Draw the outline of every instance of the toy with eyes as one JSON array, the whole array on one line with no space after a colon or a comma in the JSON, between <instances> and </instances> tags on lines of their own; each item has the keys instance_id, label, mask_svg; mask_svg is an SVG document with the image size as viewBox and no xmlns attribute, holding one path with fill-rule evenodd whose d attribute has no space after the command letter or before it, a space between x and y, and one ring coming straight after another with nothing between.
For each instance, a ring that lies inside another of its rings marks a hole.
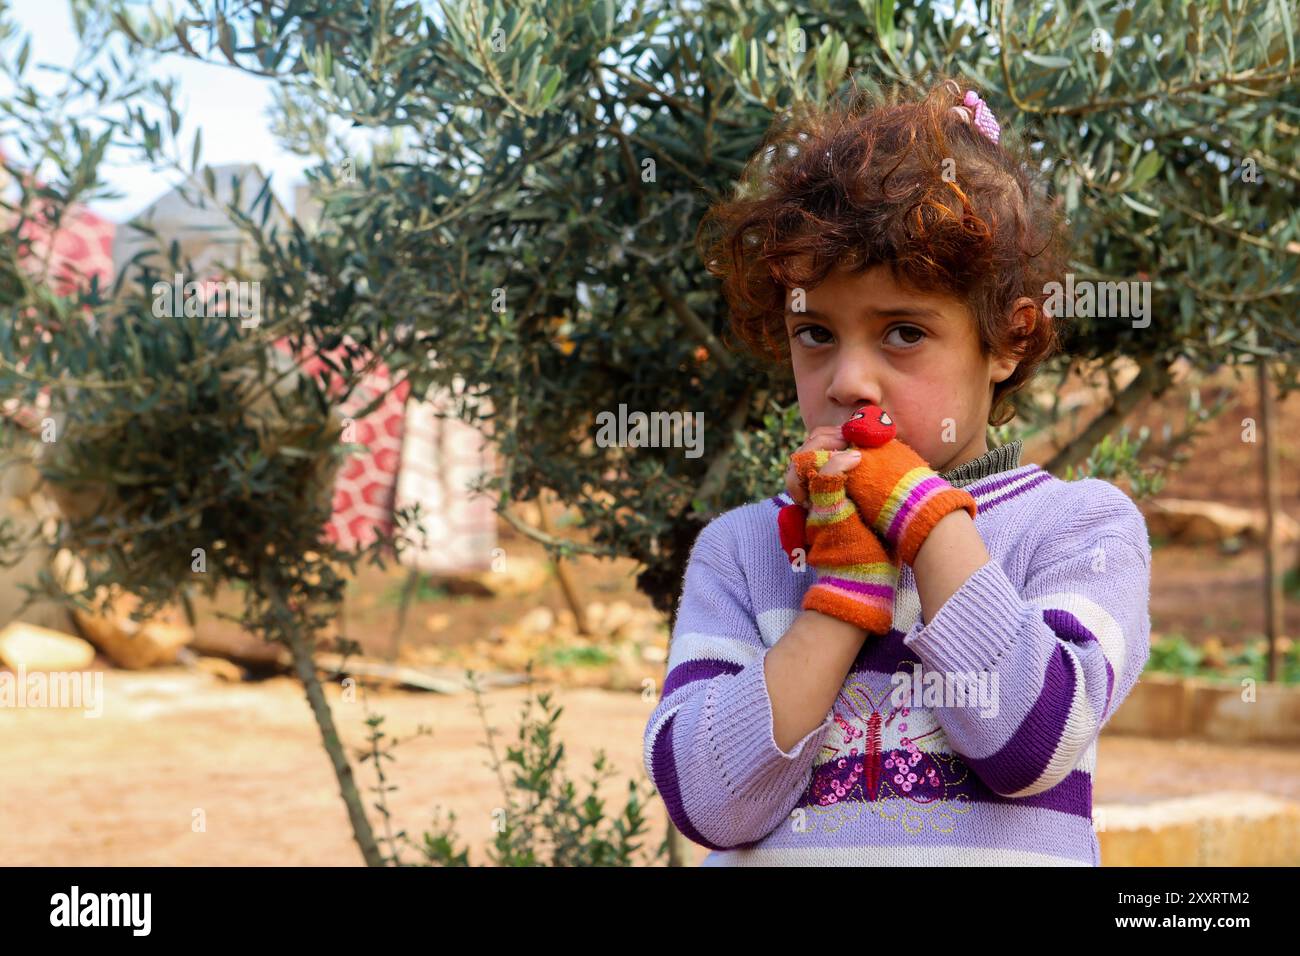
<instances>
[{"instance_id":1,"label":"toy with eyes","mask_svg":"<svg viewBox=\"0 0 1300 956\"><path fill-rule=\"evenodd\" d=\"M896 438L897 428L893 420L884 409L872 402L859 407L841 429L841 434L851 449L877 449ZM807 512L804 506L796 503L783 507L778 514L778 525L782 547L791 561L795 561L797 551L807 552L808 543L806 529ZM823 450L797 453L793 458L806 493L808 477L827 461L831 453ZM870 466L864 459L849 474Z\"/></svg>"},{"instance_id":2,"label":"toy with eyes","mask_svg":"<svg viewBox=\"0 0 1300 956\"><path fill-rule=\"evenodd\" d=\"M879 406L869 403L860 407L841 428L842 435L851 447L866 448L877 448L885 444L896 436L897 429L892 419L885 410Z\"/></svg>"}]
</instances>

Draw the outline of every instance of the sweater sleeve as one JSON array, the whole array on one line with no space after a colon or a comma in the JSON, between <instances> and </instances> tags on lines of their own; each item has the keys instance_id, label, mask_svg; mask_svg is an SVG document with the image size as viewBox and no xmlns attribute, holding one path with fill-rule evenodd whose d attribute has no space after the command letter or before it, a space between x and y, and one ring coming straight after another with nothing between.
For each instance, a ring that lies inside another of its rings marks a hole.
<instances>
[{"instance_id":1,"label":"sweater sleeve","mask_svg":"<svg viewBox=\"0 0 1300 956\"><path fill-rule=\"evenodd\" d=\"M675 825L690 840L716 850L756 844L788 816L808 785L819 742L833 722L833 708L824 721L784 753L774 741L772 705L765 677L766 647L759 631L733 537L725 524L731 512L711 521L698 535L689 559L670 647L664 688L644 734L645 766Z\"/></svg>"},{"instance_id":2,"label":"sweater sleeve","mask_svg":"<svg viewBox=\"0 0 1300 956\"><path fill-rule=\"evenodd\" d=\"M920 658L923 672L937 671L958 686L970 675L984 675L983 694L968 686L964 706L935 706L934 712L953 749L992 790L1006 797L1027 797L1053 788L1074 770L1097 739L1104 724L1134 686L1149 657L1150 545L1143 516L1125 493L1100 479L1082 479L1079 498L1030 558L1025 586L1018 590L996 559L988 562L971 575L925 626L920 624L903 640Z\"/></svg>"}]
</instances>

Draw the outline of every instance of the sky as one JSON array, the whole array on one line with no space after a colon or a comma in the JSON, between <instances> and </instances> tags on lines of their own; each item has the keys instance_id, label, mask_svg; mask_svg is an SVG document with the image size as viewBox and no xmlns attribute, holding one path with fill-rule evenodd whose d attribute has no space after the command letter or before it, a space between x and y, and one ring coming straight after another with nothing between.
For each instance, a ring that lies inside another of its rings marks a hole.
<instances>
[{"instance_id":1,"label":"sky","mask_svg":"<svg viewBox=\"0 0 1300 956\"><path fill-rule=\"evenodd\" d=\"M269 81L230 68L201 63L185 57L170 56L162 59L160 72L177 78L178 110L182 117L180 142L190 144L197 128L202 128L202 163L209 165L255 162L271 178L272 188L286 209L293 209L293 186L304 180L303 170L314 161L284 151L271 135L266 111L272 102ZM11 18L31 39L31 52L26 75L29 81L41 87L42 71L34 69L40 62L70 66L78 46L66 0L10 0ZM124 196L120 199L91 202L91 209L116 223L124 222L168 190L168 185L180 177L157 172L137 161L129 152L109 152L100 177ZM51 90L61 85L57 75L44 73ZM17 153L5 144L10 156Z\"/></svg>"}]
</instances>

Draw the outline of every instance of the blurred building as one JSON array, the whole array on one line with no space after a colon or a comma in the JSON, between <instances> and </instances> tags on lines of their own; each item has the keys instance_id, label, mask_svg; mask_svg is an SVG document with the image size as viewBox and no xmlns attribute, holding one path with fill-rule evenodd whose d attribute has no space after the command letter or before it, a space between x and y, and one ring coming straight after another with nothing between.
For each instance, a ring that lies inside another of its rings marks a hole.
<instances>
[{"instance_id":1,"label":"blurred building","mask_svg":"<svg viewBox=\"0 0 1300 956\"><path fill-rule=\"evenodd\" d=\"M450 393L433 394L424 402L409 401L406 383L392 384L388 369L381 364L340 407L344 418L384 394L384 400L374 412L353 423L352 442L367 449L344 462L335 486L334 512L327 534L344 549L364 547L379 533L391 533L395 509L418 505L424 520L406 536L413 546L404 552L402 562L425 571L450 573L488 568L497 540L495 510L487 495L470 499L469 484L480 474L494 470L494 457L481 431L447 414L453 406ZM130 265L129 281L147 266L167 280L173 270L163 252L173 240L179 245L181 261L191 260L196 274L185 281L207 281L250 266L254 259L254 245L225 214L225 205L238 195L241 207L249 209L267 181L256 163L212 167L217 203L172 187L123 224L116 226L86 210L52 239L75 268L68 273L80 277L93 273L105 284ZM320 206L307 183L294 188L294 215L309 233L319 221ZM287 227L292 217L273 196L267 226ZM314 373L324 366L317 357L302 364L305 371ZM153 232L132 228L135 222ZM289 348L284 339L276 347Z\"/></svg>"}]
</instances>

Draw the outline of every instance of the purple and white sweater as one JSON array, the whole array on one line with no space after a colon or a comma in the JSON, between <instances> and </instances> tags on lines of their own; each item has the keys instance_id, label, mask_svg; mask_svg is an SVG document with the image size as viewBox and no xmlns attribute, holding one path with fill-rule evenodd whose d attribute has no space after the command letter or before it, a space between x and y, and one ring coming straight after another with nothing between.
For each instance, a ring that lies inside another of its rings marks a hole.
<instances>
[{"instance_id":1,"label":"purple and white sweater","mask_svg":"<svg viewBox=\"0 0 1300 956\"><path fill-rule=\"evenodd\" d=\"M1100 852L1092 820L1092 782L1099 731L1137 681L1149 655L1150 545L1143 516L1125 492L1100 479L1060 480L1032 463L961 483L978 502L977 528L992 557L924 624L911 566L902 566L890 633L868 636L826 720L784 753L775 743L764 656L794 622L816 571L792 569L778 542L777 510L791 501L784 493L722 513L701 530L690 555L669 652L664 692L645 729L644 763L673 821L686 837L713 850L702 865L1100 865Z\"/></svg>"}]
</instances>

